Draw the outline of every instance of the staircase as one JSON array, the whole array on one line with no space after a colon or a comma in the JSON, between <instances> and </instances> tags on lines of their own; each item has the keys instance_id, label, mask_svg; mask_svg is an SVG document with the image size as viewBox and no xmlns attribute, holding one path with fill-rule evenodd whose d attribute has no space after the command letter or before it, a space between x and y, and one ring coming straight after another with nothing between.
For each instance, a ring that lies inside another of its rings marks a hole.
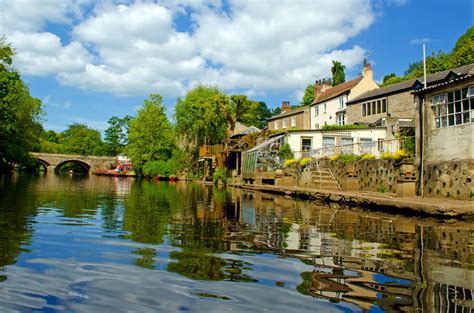
<instances>
[{"instance_id":1,"label":"staircase","mask_svg":"<svg viewBox=\"0 0 474 313\"><path fill-rule=\"evenodd\" d=\"M325 168L317 169L319 168L313 168L311 171L313 186L318 189L331 190L341 190L340 186L339 185L333 176L329 169Z\"/></svg>"}]
</instances>

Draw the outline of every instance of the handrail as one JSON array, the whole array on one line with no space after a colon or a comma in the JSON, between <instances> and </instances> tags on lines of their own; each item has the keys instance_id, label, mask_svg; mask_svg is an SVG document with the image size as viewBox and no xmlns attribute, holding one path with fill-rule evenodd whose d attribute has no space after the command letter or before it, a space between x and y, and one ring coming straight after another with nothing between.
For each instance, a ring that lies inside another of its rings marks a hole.
<instances>
[{"instance_id":1,"label":"handrail","mask_svg":"<svg viewBox=\"0 0 474 313\"><path fill-rule=\"evenodd\" d=\"M329 172L331 175L331 176L336 183L340 191L341 189L342 191L342 188L335 177L330 168L327 168Z\"/></svg>"}]
</instances>

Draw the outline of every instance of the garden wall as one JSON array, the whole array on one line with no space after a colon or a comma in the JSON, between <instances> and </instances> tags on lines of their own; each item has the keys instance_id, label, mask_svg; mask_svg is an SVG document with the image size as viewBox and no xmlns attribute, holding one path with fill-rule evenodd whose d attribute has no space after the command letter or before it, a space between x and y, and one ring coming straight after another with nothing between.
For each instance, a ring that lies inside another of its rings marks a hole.
<instances>
[{"instance_id":1,"label":"garden wall","mask_svg":"<svg viewBox=\"0 0 474 313\"><path fill-rule=\"evenodd\" d=\"M432 164L426 164L424 167L424 181L424 196L449 198L462 200L473 199L474 195L474 191L472 179L474 176L474 160L457 160L455 161L449 161Z\"/></svg>"}]
</instances>

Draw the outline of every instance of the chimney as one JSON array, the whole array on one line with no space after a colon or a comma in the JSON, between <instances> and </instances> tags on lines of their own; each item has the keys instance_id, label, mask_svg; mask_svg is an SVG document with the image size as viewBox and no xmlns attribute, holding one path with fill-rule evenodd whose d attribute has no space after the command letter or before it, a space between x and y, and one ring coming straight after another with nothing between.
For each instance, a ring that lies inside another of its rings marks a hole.
<instances>
[{"instance_id":1,"label":"chimney","mask_svg":"<svg viewBox=\"0 0 474 313\"><path fill-rule=\"evenodd\" d=\"M332 88L332 83L331 79L327 78L328 79L324 79L316 80L314 86L314 98L316 101L318 97L329 89Z\"/></svg>"},{"instance_id":2,"label":"chimney","mask_svg":"<svg viewBox=\"0 0 474 313\"><path fill-rule=\"evenodd\" d=\"M282 113L289 112L292 110L290 104L290 102L288 101L282 101L281 111Z\"/></svg>"},{"instance_id":3,"label":"chimney","mask_svg":"<svg viewBox=\"0 0 474 313\"><path fill-rule=\"evenodd\" d=\"M373 72L372 72L370 63L368 63L367 58L364 58L363 64L362 75L364 77L369 77L367 78L373 79Z\"/></svg>"}]
</instances>

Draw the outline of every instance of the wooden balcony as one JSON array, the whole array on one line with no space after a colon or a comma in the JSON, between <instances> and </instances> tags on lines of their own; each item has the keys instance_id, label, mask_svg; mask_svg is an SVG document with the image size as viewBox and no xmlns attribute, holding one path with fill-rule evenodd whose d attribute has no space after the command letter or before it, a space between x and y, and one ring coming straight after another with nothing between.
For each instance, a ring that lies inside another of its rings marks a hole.
<instances>
[{"instance_id":1,"label":"wooden balcony","mask_svg":"<svg viewBox=\"0 0 474 313\"><path fill-rule=\"evenodd\" d=\"M220 155L225 152L225 147L222 145L216 145L212 146L208 145L204 145L199 148L199 156L200 158L205 157L214 157L218 155Z\"/></svg>"}]
</instances>

